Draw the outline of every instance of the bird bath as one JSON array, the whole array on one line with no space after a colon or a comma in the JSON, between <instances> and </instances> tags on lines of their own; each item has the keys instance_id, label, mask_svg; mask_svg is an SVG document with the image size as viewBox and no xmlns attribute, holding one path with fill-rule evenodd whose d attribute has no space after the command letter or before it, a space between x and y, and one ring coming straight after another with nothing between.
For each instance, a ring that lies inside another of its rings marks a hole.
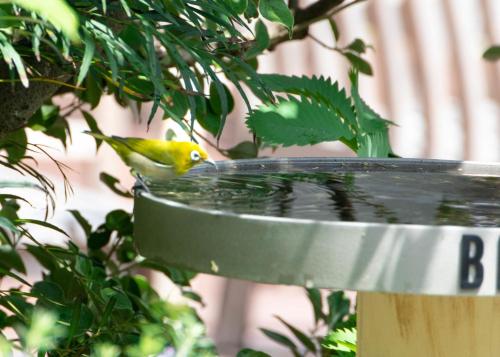
<instances>
[{"instance_id":1,"label":"bird bath","mask_svg":"<svg viewBox=\"0 0 500 357\"><path fill-rule=\"evenodd\" d=\"M500 356L500 318L491 319L493 313L500 315L500 298L495 297L500 291L499 241L500 235L500 165L438 160L301 158L229 161L218 163L218 169L203 165L194 169L187 175L169 182L151 183L149 190L137 192L134 209L136 239L141 254L162 263L200 272L267 283L354 290L358 291L358 355L363 357L416 356Z\"/></svg>"}]
</instances>

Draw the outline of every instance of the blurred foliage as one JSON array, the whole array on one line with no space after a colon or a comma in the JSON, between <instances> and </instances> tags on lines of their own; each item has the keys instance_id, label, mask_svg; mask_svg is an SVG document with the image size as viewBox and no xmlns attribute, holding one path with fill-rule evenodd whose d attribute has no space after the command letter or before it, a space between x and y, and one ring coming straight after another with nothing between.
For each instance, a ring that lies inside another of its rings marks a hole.
<instances>
[{"instance_id":1,"label":"blurred foliage","mask_svg":"<svg viewBox=\"0 0 500 357\"><path fill-rule=\"evenodd\" d=\"M495 61L499 59L500 59L500 46L498 45L494 45L487 49L483 54L483 58L490 61Z\"/></svg>"},{"instance_id":2,"label":"blurred foliage","mask_svg":"<svg viewBox=\"0 0 500 357\"><path fill-rule=\"evenodd\" d=\"M133 217L123 210L116 210L107 214L103 223L93 228L81 213L73 210L69 212L81 227L86 238L87 246L84 251L69 239L64 246L41 244L29 231L29 224L36 224L64 234L60 229L46 222L18 217L19 204L15 202L21 198L0 193L0 277L9 277L18 283L18 287L0 291L0 329L13 328L18 338L7 339L2 331L0 343L1 356L8 356L10 350L19 350L34 354L54 356L119 356L141 356L157 355L170 349L180 355L215 356L214 346L205 334L205 329L194 309L185 305L176 305L161 299L145 277L134 272L140 267L161 271L179 285L185 296L200 300L188 285L194 274L159 265L140 256L133 243ZM28 273L21 257L22 252L31 255L43 268L42 279L33 283L28 283L24 275Z\"/></svg>"},{"instance_id":3,"label":"blurred foliage","mask_svg":"<svg viewBox=\"0 0 500 357\"><path fill-rule=\"evenodd\" d=\"M275 317L285 326L290 335L286 335L276 331L263 328L261 330L266 336L278 344L288 349L291 355L298 357L303 356L334 357L351 357L355 355L356 349L356 319L350 299L341 291L332 291L324 298L318 289L311 288L306 290L307 295L312 307L314 318L314 325L311 331L305 331L298 327L292 325L279 316ZM246 349L240 352L242 356L263 357L268 355L263 352Z\"/></svg>"}]
</instances>

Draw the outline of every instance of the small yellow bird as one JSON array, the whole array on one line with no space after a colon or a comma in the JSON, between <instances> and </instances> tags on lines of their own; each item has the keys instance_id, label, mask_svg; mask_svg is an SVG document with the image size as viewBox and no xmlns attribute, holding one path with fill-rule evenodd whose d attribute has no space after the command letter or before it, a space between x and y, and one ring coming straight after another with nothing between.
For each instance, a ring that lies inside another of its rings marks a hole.
<instances>
[{"instance_id":1,"label":"small yellow bird","mask_svg":"<svg viewBox=\"0 0 500 357\"><path fill-rule=\"evenodd\" d=\"M215 162L209 159L207 154L198 144L191 142L166 141L162 140L112 136L110 137L100 134L86 131L85 133L104 141L110 145L127 165L132 168L133 174L143 181L142 175L147 179L158 180L168 180L187 173L190 169L199 164L205 162L216 166Z\"/></svg>"}]
</instances>

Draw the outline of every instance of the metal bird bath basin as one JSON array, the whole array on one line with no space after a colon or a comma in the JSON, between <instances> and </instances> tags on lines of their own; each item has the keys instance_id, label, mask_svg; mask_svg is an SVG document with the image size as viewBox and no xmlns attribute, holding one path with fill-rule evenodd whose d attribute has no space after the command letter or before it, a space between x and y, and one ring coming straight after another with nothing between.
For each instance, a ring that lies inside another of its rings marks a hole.
<instances>
[{"instance_id":1,"label":"metal bird bath basin","mask_svg":"<svg viewBox=\"0 0 500 357\"><path fill-rule=\"evenodd\" d=\"M134 212L136 241L142 254L163 263L196 271L259 282L357 290L357 357L451 357L500 356L500 300L497 296L500 290L500 165L450 161L389 159L271 159L263 160L220 162L217 171L211 167L198 167L188 175L173 181L151 184L149 192L140 192L136 195Z\"/></svg>"},{"instance_id":2,"label":"metal bird bath basin","mask_svg":"<svg viewBox=\"0 0 500 357\"><path fill-rule=\"evenodd\" d=\"M500 288L498 261L500 229L500 165L438 160L302 158L230 161L218 162L218 170L205 165L194 169L187 175L173 181L150 184L150 192L141 191L136 195L134 212L136 241L141 254L165 264L201 272L265 283L286 284L365 291L435 295L497 295Z\"/></svg>"}]
</instances>

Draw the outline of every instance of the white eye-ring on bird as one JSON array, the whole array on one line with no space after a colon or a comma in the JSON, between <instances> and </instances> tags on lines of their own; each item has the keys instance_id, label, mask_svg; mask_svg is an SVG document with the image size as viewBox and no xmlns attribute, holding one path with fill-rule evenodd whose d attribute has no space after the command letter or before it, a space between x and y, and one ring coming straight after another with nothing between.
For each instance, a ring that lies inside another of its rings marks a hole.
<instances>
[{"instance_id":1,"label":"white eye-ring on bird","mask_svg":"<svg viewBox=\"0 0 500 357\"><path fill-rule=\"evenodd\" d=\"M194 150L192 151L191 151L190 155L191 159L193 162L197 162L199 161L201 157L198 151Z\"/></svg>"}]
</instances>

